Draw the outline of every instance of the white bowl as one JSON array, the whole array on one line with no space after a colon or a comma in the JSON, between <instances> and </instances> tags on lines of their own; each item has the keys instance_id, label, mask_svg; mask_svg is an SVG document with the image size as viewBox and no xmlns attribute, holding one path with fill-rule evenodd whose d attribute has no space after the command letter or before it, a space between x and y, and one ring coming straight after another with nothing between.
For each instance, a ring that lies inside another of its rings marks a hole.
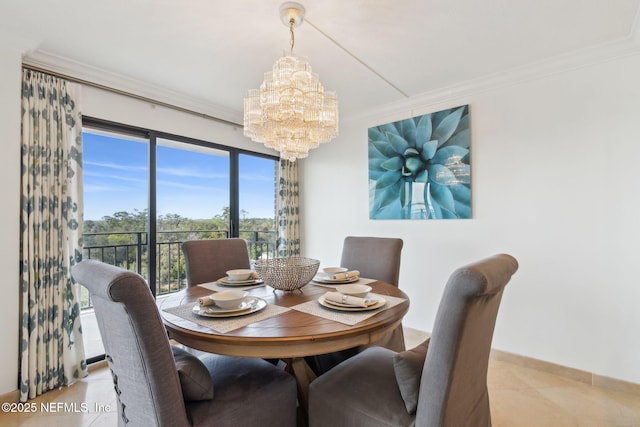
<instances>
[{"instance_id":1,"label":"white bowl","mask_svg":"<svg viewBox=\"0 0 640 427\"><path fill-rule=\"evenodd\" d=\"M348 271L348 269L343 267L325 267L327 268L323 268L324 273L328 275L328 276L332 276L336 274L343 273Z\"/></svg>"},{"instance_id":2,"label":"white bowl","mask_svg":"<svg viewBox=\"0 0 640 427\"><path fill-rule=\"evenodd\" d=\"M253 271L249 269L236 269L227 271L226 272L230 280L235 281L239 281L248 280L251 275Z\"/></svg>"},{"instance_id":3,"label":"white bowl","mask_svg":"<svg viewBox=\"0 0 640 427\"><path fill-rule=\"evenodd\" d=\"M341 285L338 287L338 291L343 294L347 295L361 298L365 298L372 289L369 285L355 284L348 284L346 285Z\"/></svg>"},{"instance_id":4,"label":"white bowl","mask_svg":"<svg viewBox=\"0 0 640 427\"><path fill-rule=\"evenodd\" d=\"M238 308L248 294L248 291L234 290L223 291L215 293L209 296L215 303L219 307L223 309L233 309Z\"/></svg>"}]
</instances>

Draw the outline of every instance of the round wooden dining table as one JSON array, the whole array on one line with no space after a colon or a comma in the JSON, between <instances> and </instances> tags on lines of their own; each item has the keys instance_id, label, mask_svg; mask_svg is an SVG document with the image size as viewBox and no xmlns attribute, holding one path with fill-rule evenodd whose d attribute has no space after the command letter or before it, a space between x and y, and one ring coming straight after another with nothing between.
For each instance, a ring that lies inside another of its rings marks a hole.
<instances>
[{"instance_id":1,"label":"round wooden dining table","mask_svg":"<svg viewBox=\"0 0 640 427\"><path fill-rule=\"evenodd\" d=\"M399 298L392 307L382 307L376 310L374 315L355 324L351 325L293 309L224 333L219 332L197 323L195 314L189 319L164 311L179 306L195 304L199 297L210 295L212 290L202 286L193 286L172 295L160 303L161 314L170 338L186 346L207 352L225 355L284 360L287 364L287 368L297 379L301 403L306 407L308 384L316 377L305 362L304 357L328 353L374 343L395 329L409 309L409 300L406 294L397 287L381 281L374 281L368 284L372 287L372 293ZM328 287L315 285L311 282L299 291L285 292L266 286L249 289L249 295L264 299L268 304L289 308L310 301L318 302L319 297L334 289Z\"/></svg>"}]
</instances>

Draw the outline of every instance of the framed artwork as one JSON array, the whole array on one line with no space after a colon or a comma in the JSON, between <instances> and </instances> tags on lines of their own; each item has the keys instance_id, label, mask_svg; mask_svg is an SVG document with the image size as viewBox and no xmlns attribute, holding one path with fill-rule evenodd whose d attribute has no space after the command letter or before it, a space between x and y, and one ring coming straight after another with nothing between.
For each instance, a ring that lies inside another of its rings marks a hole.
<instances>
[{"instance_id":1,"label":"framed artwork","mask_svg":"<svg viewBox=\"0 0 640 427\"><path fill-rule=\"evenodd\" d=\"M471 182L469 122L469 105L465 105L369 128L368 135L370 219L471 219Z\"/></svg>"}]
</instances>

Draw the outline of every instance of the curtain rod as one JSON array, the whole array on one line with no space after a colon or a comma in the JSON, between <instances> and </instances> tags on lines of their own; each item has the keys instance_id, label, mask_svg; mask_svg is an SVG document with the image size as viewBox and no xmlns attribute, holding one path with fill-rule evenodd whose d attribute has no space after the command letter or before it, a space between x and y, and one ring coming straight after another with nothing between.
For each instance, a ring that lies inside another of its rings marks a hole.
<instances>
[{"instance_id":1,"label":"curtain rod","mask_svg":"<svg viewBox=\"0 0 640 427\"><path fill-rule=\"evenodd\" d=\"M47 74L92 87L120 95L123 95L134 99L175 110L181 112L186 113L221 123L237 127L243 127L242 124L227 120L204 113L197 112L197 111L154 99L139 95L126 91L75 77L67 75L30 64L23 63L22 68Z\"/></svg>"}]
</instances>

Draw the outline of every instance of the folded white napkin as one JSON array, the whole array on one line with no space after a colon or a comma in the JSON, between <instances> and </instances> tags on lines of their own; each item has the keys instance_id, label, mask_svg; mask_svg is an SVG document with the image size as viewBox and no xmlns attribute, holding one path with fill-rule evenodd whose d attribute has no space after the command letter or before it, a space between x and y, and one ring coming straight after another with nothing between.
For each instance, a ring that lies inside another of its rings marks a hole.
<instances>
[{"instance_id":1,"label":"folded white napkin","mask_svg":"<svg viewBox=\"0 0 640 427\"><path fill-rule=\"evenodd\" d=\"M215 303L213 299L212 299L208 296L204 297L202 297L198 298L197 303L198 301L199 306L203 307L206 306L215 305Z\"/></svg>"},{"instance_id":2,"label":"folded white napkin","mask_svg":"<svg viewBox=\"0 0 640 427\"><path fill-rule=\"evenodd\" d=\"M328 292L324 294L325 301L334 302L344 305L347 305L357 307L367 307L376 304L378 301L374 298L368 296L368 297L363 298L346 295L339 292Z\"/></svg>"},{"instance_id":3,"label":"folded white napkin","mask_svg":"<svg viewBox=\"0 0 640 427\"><path fill-rule=\"evenodd\" d=\"M357 270L354 270L345 272L341 273L338 273L331 276L331 279L336 280L342 280L354 277L358 277L361 273Z\"/></svg>"}]
</instances>

